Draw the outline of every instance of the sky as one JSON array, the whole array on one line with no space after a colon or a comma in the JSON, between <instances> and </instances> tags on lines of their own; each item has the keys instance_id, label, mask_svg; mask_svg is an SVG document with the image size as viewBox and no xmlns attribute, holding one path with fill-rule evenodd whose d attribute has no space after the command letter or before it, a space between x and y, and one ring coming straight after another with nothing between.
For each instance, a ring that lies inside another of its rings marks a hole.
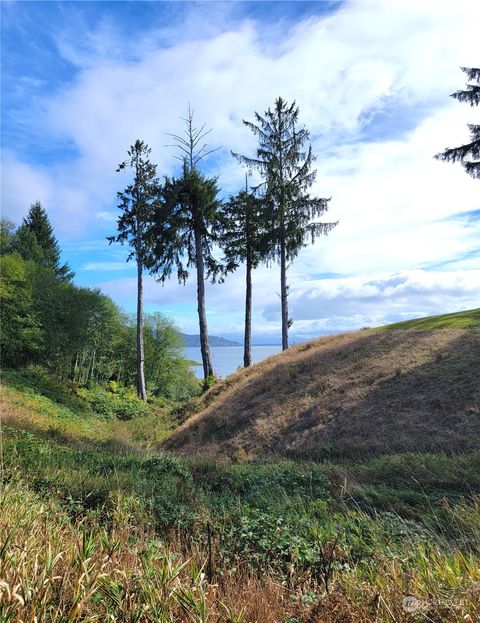
<instances>
[{"instance_id":1,"label":"sky","mask_svg":"<svg viewBox=\"0 0 480 623\"><path fill-rule=\"evenodd\" d=\"M288 270L292 340L480 306L480 183L467 175L460 165L436 161L433 154L468 141L468 123L479 123L479 111L448 96L466 85L461 66L479 66L478 24L480 20L480 4L471 1L371 0L352 2L2 2L2 176L1 193L2 215L19 225L34 200L43 202L63 251L63 258L74 268L78 285L100 288L129 313L135 310L136 276L134 263L126 263L127 247L107 244L106 237L115 233L119 213L116 194L130 182L127 174L115 171L137 137L150 145L159 177L179 171L168 133L180 133L189 102L199 124L210 128L209 145L221 148L202 163L205 174L218 176L222 199L241 189L245 173L229 152L255 155L256 139L241 121L265 112L278 96L298 104L301 122L309 130L318 174L311 194L332 199L324 220L340 222L332 232L301 251ZM242 267L222 284L207 286L208 332L240 340L243 328L244 271ZM164 312L186 333L197 333L196 290L194 274L184 287L173 278L163 286L145 274L145 310ZM279 268L275 265L258 267L253 278L253 343L278 343L280 336Z\"/></svg>"}]
</instances>

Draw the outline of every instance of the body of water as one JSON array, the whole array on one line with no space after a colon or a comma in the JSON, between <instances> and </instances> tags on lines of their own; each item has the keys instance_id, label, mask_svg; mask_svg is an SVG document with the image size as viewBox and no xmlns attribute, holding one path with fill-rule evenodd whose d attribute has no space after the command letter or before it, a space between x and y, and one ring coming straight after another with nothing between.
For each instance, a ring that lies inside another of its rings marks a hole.
<instances>
[{"instance_id":1,"label":"body of water","mask_svg":"<svg viewBox=\"0 0 480 623\"><path fill-rule=\"evenodd\" d=\"M213 363L214 371L223 378L228 375L236 371L238 368L243 366L243 346L235 346L231 347L210 347ZM266 346L252 346L252 364L257 362L281 351L281 345L268 345ZM189 359L199 363L200 365L191 367L199 378L203 378L203 368L201 364L202 361L200 348L192 347L184 348L185 356Z\"/></svg>"}]
</instances>

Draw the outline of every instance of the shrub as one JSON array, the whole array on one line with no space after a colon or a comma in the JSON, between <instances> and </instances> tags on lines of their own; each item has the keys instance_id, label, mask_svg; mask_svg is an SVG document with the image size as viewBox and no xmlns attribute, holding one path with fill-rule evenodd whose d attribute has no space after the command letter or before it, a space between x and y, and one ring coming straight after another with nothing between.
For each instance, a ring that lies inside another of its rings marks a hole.
<instances>
[{"instance_id":1,"label":"shrub","mask_svg":"<svg viewBox=\"0 0 480 623\"><path fill-rule=\"evenodd\" d=\"M119 399L114 406L114 410L116 417L120 420L130 420L137 417L143 416L147 414L147 408L145 404L141 401L137 399L131 400Z\"/></svg>"},{"instance_id":2,"label":"shrub","mask_svg":"<svg viewBox=\"0 0 480 623\"><path fill-rule=\"evenodd\" d=\"M143 416L147 414L147 406L137 398L133 391L128 388L119 389L117 394L110 391L106 391L98 387L93 388L81 388L77 389L77 394L88 402L94 412L102 417L106 419L111 419L116 418L124 421Z\"/></svg>"}]
</instances>

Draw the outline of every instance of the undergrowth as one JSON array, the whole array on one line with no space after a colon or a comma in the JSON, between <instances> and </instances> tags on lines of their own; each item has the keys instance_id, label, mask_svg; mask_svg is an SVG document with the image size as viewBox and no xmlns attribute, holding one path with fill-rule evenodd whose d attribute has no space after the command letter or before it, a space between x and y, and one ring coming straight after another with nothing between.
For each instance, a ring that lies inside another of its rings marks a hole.
<instances>
[{"instance_id":1,"label":"undergrowth","mask_svg":"<svg viewBox=\"0 0 480 623\"><path fill-rule=\"evenodd\" d=\"M171 422L166 404L128 421L97 415L82 395L65 395L50 385L43 391L27 376L12 375L3 389L2 484L0 515L0 621L94 622L100 621L148 623L182 621L226 623L304 623L417 622L456 623L476 620L480 605L480 455L405 454L374 457L361 463L279 461L215 463L207 460L182 459L155 453L153 439L169 434Z\"/></svg>"}]
</instances>

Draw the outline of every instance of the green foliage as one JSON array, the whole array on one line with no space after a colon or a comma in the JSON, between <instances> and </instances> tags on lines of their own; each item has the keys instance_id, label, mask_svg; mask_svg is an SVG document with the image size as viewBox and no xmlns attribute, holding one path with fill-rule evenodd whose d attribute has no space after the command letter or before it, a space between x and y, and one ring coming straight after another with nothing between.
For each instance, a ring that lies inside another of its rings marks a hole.
<instances>
[{"instance_id":1,"label":"green foliage","mask_svg":"<svg viewBox=\"0 0 480 623\"><path fill-rule=\"evenodd\" d=\"M320 235L325 235L335 227L337 223L324 223L312 221L328 210L328 199L311 197L308 192L316 177L316 171L312 169L313 161L312 148L308 145L309 133L305 128L298 125L299 110L295 103L289 104L280 97L275 100L273 110L269 108L262 116L255 112L255 123L248 121L243 122L255 135L259 141L256 158L251 158L234 154L241 162L259 170L262 176L261 188L264 199L264 219L267 225L264 250L270 258L277 260L283 252L287 261L294 259L302 247Z\"/></svg>"},{"instance_id":2,"label":"green foliage","mask_svg":"<svg viewBox=\"0 0 480 623\"><path fill-rule=\"evenodd\" d=\"M115 417L121 420L130 420L137 417L146 416L148 409L144 402L138 399L134 392L124 392L118 391L114 393L110 391L106 391L97 386L92 388L78 388L76 391L77 395L87 402L90 406L93 412L104 418L111 419Z\"/></svg>"},{"instance_id":3,"label":"green foliage","mask_svg":"<svg viewBox=\"0 0 480 623\"><path fill-rule=\"evenodd\" d=\"M0 296L2 303L0 307L1 337L1 365L8 365L19 366L37 358L45 344L45 337L39 316L34 303L34 297L31 279L32 269L32 264L25 262L18 253L0 256Z\"/></svg>"},{"instance_id":4,"label":"green foliage","mask_svg":"<svg viewBox=\"0 0 480 623\"><path fill-rule=\"evenodd\" d=\"M216 381L215 375L211 373L208 377L204 378L202 384L202 388L204 392L207 391L215 385Z\"/></svg>"},{"instance_id":5,"label":"green foliage","mask_svg":"<svg viewBox=\"0 0 480 623\"><path fill-rule=\"evenodd\" d=\"M137 140L128 150L128 159L118 165L117 171L132 170L134 176L132 181L123 191L118 193L120 216L117 224L118 234L109 238L110 243L117 242L123 244L127 243L132 249L128 259L133 258L142 263L146 252L144 234L152 216L156 205L156 198L158 194L158 181L156 177L156 166L149 161L151 150L142 140Z\"/></svg>"},{"instance_id":6,"label":"green foliage","mask_svg":"<svg viewBox=\"0 0 480 623\"><path fill-rule=\"evenodd\" d=\"M1 366L16 368L30 364L40 364L61 379L81 385L101 385L115 379L119 386L132 386L136 379L136 359L135 326L131 319L121 312L111 299L96 289L82 288L70 282L67 274L59 264L60 251L45 212L37 202L32 207L22 226L15 233L13 224L3 220L1 228L2 246L0 258L1 334ZM199 393L200 387L187 360L183 356L183 345L180 335L174 325L159 314L155 314L145 320L145 362L148 387L156 396L163 396L169 400L184 401ZM132 403L113 411L101 396L97 401L97 410L105 415L129 419L140 413L141 409Z\"/></svg>"},{"instance_id":7,"label":"green foliage","mask_svg":"<svg viewBox=\"0 0 480 623\"><path fill-rule=\"evenodd\" d=\"M261 243L265 225L263 217L262 202L254 193L249 192L246 184L245 190L240 191L236 196L230 197L228 201L223 204L221 215L220 244L224 253L226 262L229 268L237 268L240 263L246 262L252 267L257 267L261 259Z\"/></svg>"},{"instance_id":8,"label":"green foliage","mask_svg":"<svg viewBox=\"0 0 480 623\"><path fill-rule=\"evenodd\" d=\"M38 200L30 206L29 211L22 224L15 234L13 244L15 248L19 251L24 259L33 261L53 271L57 279L61 281L70 281L74 276L68 264L60 265L60 258L61 251L58 242L55 237L46 212Z\"/></svg>"},{"instance_id":9,"label":"green foliage","mask_svg":"<svg viewBox=\"0 0 480 623\"><path fill-rule=\"evenodd\" d=\"M310 196L309 190L316 179L316 172L313 168L313 156L307 129L298 125L299 110L295 103L289 104L280 97L275 100L273 110L269 108L262 116L255 112L255 122L243 121L244 125L250 129L258 139L258 146L255 157L233 154L239 161L259 171L262 177L261 183L257 188L261 192L263 208L263 227L259 242L260 257L264 260L279 261L281 274L282 340L283 349L288 348L288 331L293 321L288 316L288 288L286 280L287 263L293 260L302 248L313 242L319 235L326 235L337 225L336 221L327 223L315 220L328 211L329 199Z\"/></svg>"},{"instance_id":10,"label":"green foliage","mask_svg":"<svg viewBox=\"0 0 480 623\"><path fill-rule=\"evenodd\" d=\"M163 396L174 401L185 401L199 394L200 388L199 382L196 378L187 359L183 355L184 342L181 335L171 320L157 312L146 315L144 327L145 353L145 365L147 380L147 386L158 396Z\"/></svg>"},{"instance_id":11,"label":"green foliage","mask_svg":"<svg viewBox=\"0 0 480 623\"><path fill-rule=\"evenodd\" d=\"M26 391L43 396L58 404L66 407L74 412L84 412L87 407L84 401L79 398L73 391L56 377L48 372L40 366L31 365L18 370L2 370L2 381L10 386L22 391Z\"/></svg>"},{"instance_id":12,"label":"green foliage","mask_svg":"<svg viewBox=\"0 0 480 623\"><path fill-rule=\"evenodd\" d=\"M12 243L15 227L14 223L7 219L1 217L0 222L0 254L12 253Z\"/></svg>"},{"instance_id":13,"label":"green foliage","mask_svg":"<svg viewBox=\"0 0 480 623\"><path fill-rule=\"evenodd\" d=\"M219 190L216 178L208 178L195 168L191 170L185 165L181 176L177 178L166 178L161 188L160 205L154 216L154 220L149 232L152 254L148 261L148 266L160 281L165 281L175 269L179 282L185 283L189 276L189 266L196 267L200 260L205 266L206 277L215 280L218 275L222 273L223 267L213 254L213 245L216 241L215 227L219 221L220 202L217 197Z\"/></svg>"},{"instance_id":14,"label":"green foliage","mask_svg":"<svg viewBox=\"0 0 480 623\"><path fill-rule=\"evenodd\" d=\"M198 166L200 161L214 149L209 151L203 141L207 133L204 126L196 129L193 124L193 111L189 108L186 121L185 136L172 135L182 154L183 168L182 175L176 178L166 178L160 189L158 208L155 212L147 237L150 252L146 262L149 269L161 281L165 281L175 270L179 281L185 283L189 275L189 267L195 267L197 282L197 298L199 318L200 342L205 378L214 373L208 343L208 334L205 304L205 278L215 281L218 277L222 278L226 268L215 257L213 247L217 239L215 228L219 220L220 203L217 197L219 191L216 178L208 177L201 173Z\"/></svg>"},{"instance_id":15,"label":"green foliage","mask_svg":"<svg viewBox=\"0 0 480 623\"><path fill-rule=\"evenodd\" d=\"M468 174L475 178L480 179L480 124L469 124L470 140L467 144L454 148L447 148L444 152L440 153L435 156L439 160L455 162L460 162ZM469 81L466 89L454 92L451 96L461 102L466 102L472 106L478 106L480 102L480 68L473 68L461 67L462 71L466 74Z\"/></svg>"},{"instance_id":16,"label":"green foliage","mask_svg":"<svg viewBox=\"0 0 480 623\"><path fill-rule=\"evenodd\" d=\"M468 501L470 496L480 493L480 485L472 475L479 457L465 455L463 468L454 457L445 457L438 466L434 455L428 455L438 474L447 464L452 479L460 480L467 465L473 470L457 491L448 493L441 484L438 489L419 475L417 488L423 495L409 509L401 499L396 503L393 495L388 512L380 512L372 505L361 504L362 487L352 490L347 498L325 476L332 466L288 463L268 464L218 464L183 460L160 456L144 456L121 452L110 453L106 446L77 451L74 447L30 433L7 428L5 439L6 470L20 468L36 491L56 498L65 509L80 513L97 509L99 520L108 522L113 510L113 487L123 495L131 495L152 513L158 534L166 538L172 529L178 530L192 547L205 545L206 523L210 523L214 537L216 562L222 566L235 566L246 560L255 569L275 569L284 576L292 566L298 571L316 569L320 549L335 541L339 549L334 569L340 572L347 565L367 565L379 552L392 557L404 555L404 548L438 539L474 548L480 546L479 515ZM375 481L373 474L378 467L367 465L354 467L362 474L371 474L363 486L367 492ZM394 491L401 492L403 487L387 475L384 479Z\"/></svg>"},{"instance_id":17,"label":"green foliage","mask_svg":"<svg viewBox=\"0 0 480 623\"><path fill-rule=\"evenodd\" d=\"M382 582L385 575L399 573L393 582L398 588L401 577L430 579L422 590L430 595L434 584L440 582L438 591L456 590L460 577L471 573L480 552L479 455L447 456L429 454L380 457L363 464L307 463L284 462L230 463L188 460L155 454L125 443L117 436L119 429L148 419L150 415L123 422L58 405L57 411L49 398L38 399L37 389L68 404L61 390L49 376L36 369L23 373L8 371L5 381L23 389L15 394L3 392L13 410L23 408L21 396L38 417L29 421L29 430L20 429L21 420L4 424L4 474L10 486L28 482L28 491L22 492L23 513L29 513L31 494L46 508L53 504L64 525L79 521L83 531L77 540L79 555L86 565L100 545L91 535L91 527L105 532L105 539L118 539L118 525L124 525L132 551L146 529L155 531L156 544L180 542L185 555L203 561L211 554L212 572L221 581L238 572L273 574L278 584L306 586L295 594L299 604L317 604L323 593L355 580L363 590L371 581ZM79 391L95 408L127 401L142 403L113 381L108 391L93 387ZM159 550L153 543L140 548L143 561Z\"/></svg>"}]
</instances>

